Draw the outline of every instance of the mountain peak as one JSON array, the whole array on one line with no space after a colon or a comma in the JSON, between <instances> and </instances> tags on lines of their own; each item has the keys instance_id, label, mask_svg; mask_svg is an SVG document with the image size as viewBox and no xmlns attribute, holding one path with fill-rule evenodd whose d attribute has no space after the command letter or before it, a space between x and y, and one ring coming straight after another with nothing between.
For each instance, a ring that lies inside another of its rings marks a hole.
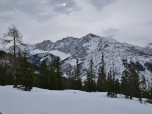
<instances>
[{"instance_id":1,"label":"mountain peak","mask_svg":"<svg viewBox=\"0 0 152 114\"><path fill-rule=\"evenodd\" d=\"M41 43L51 43L53 42L49 40L45 40Z\"/></svg>"},{"instance_id":2,"label":"mountain peak","mask_svg":"<svg viewBox=\"0 0 152 114\"><path fill-rule=\"evenodd\" d=\"M49 40L43 40L45 41L35 44L34 47L36 49L38 49L46 51L53 45L53 42Z\"/></svg>"},{"instance_id":3,"label":"mountain peak","mask_svg":"<svg viewBox=\"0 0 152 114\"><path fill-rule=\"evenodd\" d=\"M145 47L146 48L152 48L152 43L148 43Z\"/></svg>"},{"instance_id":4,"label":"mountain peak","mask_svg":"<svg viewBox=\"0 0 152 114\"><path fill-rule=\"evenodd\" d=\"M92 37L90 38L96 37L100 37L100 36L90 33L85 36L87 37Z\"/></svg>"}]
</instances>

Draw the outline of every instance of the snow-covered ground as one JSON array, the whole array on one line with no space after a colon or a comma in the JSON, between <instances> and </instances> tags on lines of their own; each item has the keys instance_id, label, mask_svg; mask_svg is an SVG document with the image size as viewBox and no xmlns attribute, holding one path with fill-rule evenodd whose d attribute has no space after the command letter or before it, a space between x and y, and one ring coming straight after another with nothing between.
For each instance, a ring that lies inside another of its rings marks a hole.
<instances>
[{"instance_id":1,"label":"snow-covered ground","mask_svg":"<svg viewBox=\"0 0 152 114\"><path fill-rule=\"evenodd\" d=\"M0 86L0 112L2 112L2 114L152 114L152 105L150 104L144 105L146 104L140 104L135 98L132 100L122 98L124 97L118 96L118 98L110 98L106 97L106 93L99 92L93 93L89 93L80 91L72 90L57 91L35 88L30 92L21 91L13 88L12 86Z\"/></svg>"}]
</instances>

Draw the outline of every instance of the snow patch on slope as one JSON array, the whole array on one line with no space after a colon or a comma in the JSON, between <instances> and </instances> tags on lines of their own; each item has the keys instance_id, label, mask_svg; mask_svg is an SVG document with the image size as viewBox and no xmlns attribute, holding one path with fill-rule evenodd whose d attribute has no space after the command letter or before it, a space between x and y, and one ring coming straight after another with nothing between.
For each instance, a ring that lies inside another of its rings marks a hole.
<instances>
[{"instance_id":1,"label":"snow patch on slope","mask_svg":"<svg viewBox=\"0 0 152 114\"><path fill-rule=\"evenodd\" d=\"M41 53L50 53L56 56L58 56L62 59L60 60L63 60L69 57L70 56L72 56L70 54L66 54L62 52L57 50L49 51L44 51L37 49L34 50L29 53L32 55L33 55Z\"/></svg>"},{"instance_id":2,"label":"snow patch on slope","mask_svg":"<svg viewBox=\"0 0 152 114\"><path fill-rule=\"evenodd\" d=\"M32 51L31 50L30 55L33 55L41 53L47 53L49 51L44 51L37 49L36 49Z\"/></svg>"},{"instance_id":3,"label":"snow patch on slope","mask_svg":"<svg viewBox=\"0 0 152 114\"><path fill-rule=\"evenodd\" d=\"M57 50L52 50L54 51L50 51L48 52L54 55L58 56L62 59L60 60L63 60L71 56L69 52L69 54L66 54L62 52Z\"/></svg>"}]
</instances>

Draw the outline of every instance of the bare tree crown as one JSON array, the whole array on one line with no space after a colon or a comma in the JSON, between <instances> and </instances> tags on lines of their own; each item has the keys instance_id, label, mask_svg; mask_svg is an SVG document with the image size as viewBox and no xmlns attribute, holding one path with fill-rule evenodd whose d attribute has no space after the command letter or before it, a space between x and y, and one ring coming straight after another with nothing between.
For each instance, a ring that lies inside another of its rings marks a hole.
<instances>
[{"instance_id":1,"label":"bare tree crown","mask_svg":"<svg viewBox=\"0 0 152 114\"><path fill-rule=\"evenodd\" d=\"M21 34L15 25L12 25L12 26L8 28L8 32L6 33L4 33L4 38L2 40L4 44L5 42L5 44L13 42L15 38L15 42L17 43L18 46L19 44L22 45L23 44L24 45L22 41L23 34L22 36ZM9 38L9 39L8 40L8 38Z\"/></svg>"}]
</instances>

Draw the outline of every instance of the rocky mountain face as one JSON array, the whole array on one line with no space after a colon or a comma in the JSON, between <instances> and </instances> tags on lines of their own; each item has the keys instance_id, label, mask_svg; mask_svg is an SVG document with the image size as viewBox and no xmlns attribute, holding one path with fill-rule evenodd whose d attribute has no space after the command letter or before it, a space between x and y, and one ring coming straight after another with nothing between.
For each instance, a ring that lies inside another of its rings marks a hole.
<instances>
[{"instance_id":1,"label":"rocky mountain face","mask_svg":"<svg viewBox=\"0 0 152 114\"><path fill-rule=\"evenodd\" d=\"M152 52L152 43L148 43L145 47L146 49Z\"/></svg>"},{"instance_id":2,"label":"rocky mountain face","mask_svg":"<svg viewBox=\"0 0 152 114\"><path fill-rule=\"evenodd\" d=\"M47 66L49 66L52 58L55 59L59 56L52 55L54 54L46 53L37 53L39 54L31 55L27 58L27 62L28 61L32 64L38 66L36 67L40 67L42 61L45 59Z\"/></svg>"},{"instance_id":3,"label":"rocky mountain face","mask_svg":"<svg viewBox=\"0 0 152 114\"><path fill-rule=\"evenodd\" d=\"M29 44L28 47L31 52L31 56L28 59L28 61L34 64L39 65L44 58L48 58L47 59L48 64L51 60L49 54L52 54L56 56L62 57L63 69L64 72L68 64L70 64L74 67L76 64L76 60L78 57L82 70L81 69L82 74L82 78L85 79L87 68L88 70L90 58L91 59L92 58L94 62L94 68L97 73L98 69L98 68L101 64L101 58L103 53L104 57L104 61L105 67L107 74L110 70L114 70L117 74L118 77L120 77L125 67L130 61L134 61L136 63L136 67L138 71L139 75L147 75L148 77L152 76L152 44L147 45L146 47L142 47L136 46L126 43L121 43L112 38L102 37L92 34L87 34L87 35L81 38L67 37L62 39L55 42L54 43L48 40L46 40L40 43L32 45Z\"/></svg>"}]
</instances>

